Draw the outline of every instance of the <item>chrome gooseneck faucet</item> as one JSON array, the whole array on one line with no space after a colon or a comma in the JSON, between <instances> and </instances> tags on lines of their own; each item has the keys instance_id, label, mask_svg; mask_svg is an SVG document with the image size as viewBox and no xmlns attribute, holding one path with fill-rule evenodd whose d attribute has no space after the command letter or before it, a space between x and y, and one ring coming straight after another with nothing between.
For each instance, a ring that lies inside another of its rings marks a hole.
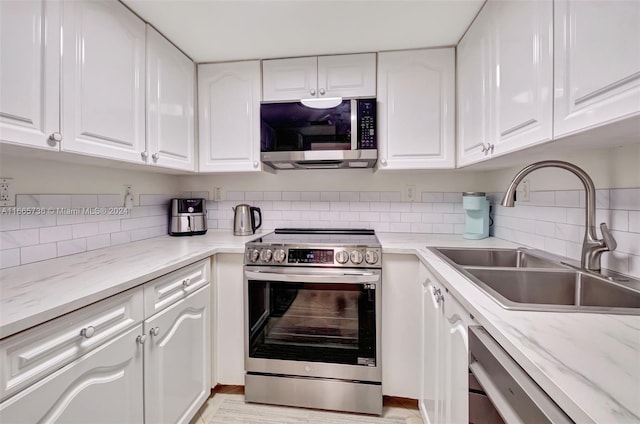
<instances>
[{"instance_id":1,"label":"chrome gooseneck faucet","mask_svg":"<svg viewBox=\"0 0 640 424\"><path fill-rule=\"evenodd\" d=\"M562 161L549 160L531 164L519 171L513 179L504 195L501 205L507 207L513 207L515 198L516 187L528 174L535 170L546 167L555 167L567 170L576 175L584 185L586 193L585 218L585 234L582 248L581 259L581 267L588 270L599 272L601 269L601 256L605 251L614 251L618 245L604 222L600 224L601 231L603 236L602 240L597 238L595 230L595 214L596 206L595 193L595 188L592 180L584 170L570 163Z\"/></svg>"}]
</instances>

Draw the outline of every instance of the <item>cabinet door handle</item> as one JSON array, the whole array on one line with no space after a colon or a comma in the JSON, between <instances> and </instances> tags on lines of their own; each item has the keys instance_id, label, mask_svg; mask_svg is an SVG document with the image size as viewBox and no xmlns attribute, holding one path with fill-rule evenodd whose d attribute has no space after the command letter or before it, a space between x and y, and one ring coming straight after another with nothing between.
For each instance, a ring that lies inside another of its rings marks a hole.
<instances>
[{"instance_id":1,"label":"cabinet door handle","mask_svg":"<svg viewBox=\"0 0 640 424\"><path fill-rule=\"evenodd\" d=\"M488 151L489 149L491 154L492 152L493 154L494 150L495 145L493 144L489 144L488 147Z\"/></svg>"},{"instance_id":2,"label":"cabinet door handle","mask_svg":"<svg viewBox=\"0 0 640 424\"><path fill-rule=\"evenodd\" d=\"M152 156L153 160L156 161L158 160L160 156L159 157L159 153L154 153Z\"/></svg>"},{"instance_id":3,"label":"cabinet door handle","mask_svg":"<svg viewBox=\"0 0 640 424\"><path fill-rule=\"evenodd\" d=\"M146 151L142 151L141 154L142 159L146 161L146 160L148 157L148 152Z\"/></svg>"},{"instance_id":4,"label":"cabinet door handle","mask_svg":"<svg viewBox=\"0 0 640 424\"><path fill-rule=\"evenodd\" d=\"M191 279L189 278L187 278L183 280L182 283L183 288L185 288L189 287L191 283Z\"/></svg>"},{"instance_id":5,"label":"cabinet door handle","mask_svg":"<svg viewBox=\"0 0 640 424\"><path fill-rule=\"evenodd\" d=\"M259 164L259 163L258 161L254 161L253 163L253 167L256 168L258 168Z\"/></svg>"},{"instance_id":6,"label":"cabinet door handle","mask_svg":"<svg viewBox=\"0 0 640 424\"><path fill-rule=\"evenodd\" d=\"M488 150L488 145L485 145L485 143L482 143L482 147L481 151L482 153L486 153Z\"/></svg>"},{"instance_id":7,"label":"cabinet door handle","mask_svg":"<svg viewBox=\"0 0 640 424\"><path fill-rule=\"evenodd\" d=\"M91 338L95 333L95 329L93 326L89 326L85 328L84 328L80 331L80 335L85 338Z\"/></svg>"},{"instance_id":8,"label":"cabinet door handle","mask_svg":"<svg viewBox=\"0 0 640 424\"><path fill-rule=\"evenodd\" d=\"M387 164L387 160L384 158L383 157L380 161L383 166L386 166Z\"/></svg>"},{"instance_id":9,"label":"cabinet door handle","mask_svg":"<svg viewBox=\"0 0 640 424\"><path fill-rule=\"evenodd\" d=\"M145 343L146 339L147 336L143 334L137 336L136 341L137 343L143 345Z\"/></svg>"},{"instance_id":10,"label":"cabinet door handle","mask_svg":"<svg viewBox=\"0 0 640 424\"><path fill-rule=\"evenodd\" d=\"M150 335L153 336L158 336L160 334L160 330L159 327L153 327L150 331Z\"/></svg>"},{"instance_id":11,"label":"cabinet door handle","mask_svg":"<svg viewBox=\"0 0 640 424\"><path fill-rule=\"evenodd\" d=\"M325 95L326 92L324 88L320 88L319 90L319 94L321 95Z\"/></svg>"},{"instance_id":12,"label":"cabinet door handle","mask_svg":"<svg viewBox=\"0 0 640 424\"><path fill-rule=\"evenodd\" d=\"M312 88L310 91L311 96L315 96L316 94L316 90Z\"/></svg>"}]
</instances>

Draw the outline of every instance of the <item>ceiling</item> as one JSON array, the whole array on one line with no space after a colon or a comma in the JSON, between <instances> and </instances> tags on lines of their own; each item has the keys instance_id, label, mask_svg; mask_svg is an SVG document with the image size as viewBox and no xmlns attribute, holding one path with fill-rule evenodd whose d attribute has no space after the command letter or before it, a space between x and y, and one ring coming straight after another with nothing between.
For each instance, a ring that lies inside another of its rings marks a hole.
<instances>
[{"instance_id":1,"label":"ceiling","mask_svg":"<svg viewBox=\"0 0 640 424\"><path fill-rule=\"evenodd\" d=\"M199 63L237 60L364 52L456 45L486 0L192 0L120 0L161 32L195 61Z\"/></svg>"}]
</instances>

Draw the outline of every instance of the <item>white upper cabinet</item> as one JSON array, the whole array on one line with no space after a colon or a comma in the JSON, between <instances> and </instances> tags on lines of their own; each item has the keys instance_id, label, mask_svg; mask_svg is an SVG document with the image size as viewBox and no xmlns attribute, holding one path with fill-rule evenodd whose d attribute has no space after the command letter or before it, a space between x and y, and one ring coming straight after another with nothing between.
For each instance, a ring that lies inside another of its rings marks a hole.
<instances>
[{"instance_id":1,"label":"white upper cabinet","mask_svg":"<svg viewBox=\"0 0 640 424\"><path fill-rule=\"evenodd\" d=\"M507 2L490 0L484 7L458 47L458 165L466 165L547 141L552 140L552 105L553 67L551 43L552 32L553 4L549 1L529 1Z\"/></svg>"},{"instance_id":2,"label":"white upper cabinet","mask_svg":"<svg viewBox=\"0 0 640 424\"><path fill-rule=\"evenodd\" d=\"M555 0L555 89L554 136L561 136L640 113L640 2L636 0L630 1L585 1Z\"/></svg>"},{"instance_id":3,"label":"white upper cabinet","mask_svg":"<svg viewBox=\"0 0 640 424\"><path fill-rule=\"evenodd\" d=\"M307 98L340 97L376 97L376 57L375 53L360 54L265 60L262 62L263 78L263 101L289 101Z\"/></svg>"},{"instance_id":4,"label":"white upper cabinet","mask_svg":"<svg viewBox=\"0 0 640 424\"><path fill-rule=\"evenodd\" d=\"M152 27L147 26L147 159L148 163L164 167L191 171L195 171L195 127L195 64Z\"/></svg>"},{"instance_id":5,"label":"white upper cabinet","mask_svg":"<svg viewBox=\"0 0 640 424\"><path fill-rule=\"evenodd\" d=\"M552 119L553 53L551 48L553 25L553 3L549 1L491 1L489 5L494 22L492 26L494 33L493 42L494 54L493 67L495 74L494 92L495 124L493 138L494 154L502 154L528 146L551 140L552 136Z\"/></svg>"},{"instance_id":6,"label":"white upper cabinet","mask_svg":"<svg viewBox=\"0 0 640 424\"><path fill-rule=\"evenodd\" d=\"M378 140L379 154L378 169L416 169L453 168L455 164L455 60L454 49L435 49L431 50L416 50L379 53L378 62Z\"/></svg>"},{"instance_id":7,"label":"white upper cabinet","mask_svg":"<svg viewBox=\"0 0 640 424\"><path fill-rule=\"evenodd\" d=\"M486 147L490 140L492 127L491 86L493 71L490 53L491 44L489 16L485 9L489 6L485 6L465 35L457 47L457 104L458 112L457 135L457 149L458 165L463 165L481 160L485 157Z\"/></svg>"},{"instance_id":8,"label":"white upper cabinet","mask_svg":"<svg viewBox=\"0 0 640 424\"><path fill-rule=\"evenodd\" d=\"M63 16L64 26L62 71L63 75L62 108L62 150L87 154L94 156L136 162L144 162L142 154L145 150L145 24L123 5L115 1L69 1L63 3Z\"/></svg>"},{"instance_id":9,"label":"white upper cabinet","mask_svg":"<svg viewBox=\"0 0 640 424\"><path fill-rule=\"evenodd\" d=\"M58 133L60 128L59 98L60 30L60 3L45 1L0 1L0 141L21 144L58 151L59 145L48 138L54 133Z\"/></svg>"},{"instance_id":10,"label":"white upper cabinet","mask_svg":"<svg viewBox=\"0 0 640 424\"><path fill-rule=\"evenodd\" d=\"M261 170L260 153L260 61L247 61L243 62L199 65L198 70L199 157L199 172L236 172Z\"/></svg>"}]
</instances>

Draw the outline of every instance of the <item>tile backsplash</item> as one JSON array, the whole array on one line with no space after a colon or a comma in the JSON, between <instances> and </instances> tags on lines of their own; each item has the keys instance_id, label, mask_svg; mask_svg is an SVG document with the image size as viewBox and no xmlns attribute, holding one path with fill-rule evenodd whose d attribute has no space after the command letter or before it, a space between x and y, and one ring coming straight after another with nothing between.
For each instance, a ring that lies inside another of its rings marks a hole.
<instances>
[{"instance_id":1,"label":"tile backsplash","mask_svg":"<svg viewBox=\"0 0 640 424\"><path fill-rule=\"evenodd\" d=\"M140 194L138 206L120 215L123 198L121 194L61 195L17 195L17 208L53 208L40 215L21 215L11 212L12 208L0 208L0 269L164 235L168 232L167 207L171 197L207 197L207 192L185 192L180 195ZM245 203L262 208L263 229L268 230L281 227L373 228L378 232L463 234L464 230L464 216L461 193L422 192L417 202L404 202L400 191L361 192L279 191L228 191L224 202L207 201L208 228L232 230L234 205ZM530 202L517 202L514 208L499 207L502 193L490 193L494 224L491 230L493 236L579 260L584 232L584 192L580 190L532 192ZM596 224L606 221L618 243L617 251L602 256L603 267L640 277L640 188L597 190Z\"/></svg>"},{"instance_id":2,"label":"tile backsplash","mask_svg":"<svg viewBox=\"0 0 640 424\"><path fill-rule=\"evenodd\" d=\"M264 229L272 229L280 227L292 227L305 228L314 227L337 228L370 228L380 232L447 233L461 234L464 230L464 218L461 193L423 192L419 202L402 202L401 192L347 192L245 191L227 192L226 201L207 203L209 228L232 229L234 213L232 209L235 205L245 203L261 208Z\"/></svg>"},{"instance_id":3,"label":"tile backsplash","mask_svg":"<svg viewBox=\"0 0 640 424\"><path fill-rule=\"evenodd\" d=\"M123 208L124 196L120 194L102 194L80 195L74 194L48 195L16 195L16 207L0 208L0 269L78 253L164 235L168 234L168 221L167 210L169 199L177 196L167 195L143 194L139 196L139 205L129 210Z\"/></svg>"},{"instance_id":4,"label":"tile backsplash","mask_svg":"<svg viewBox=\"0 0 640 424\"><path fill-rule=\"evenodd\" d=\"M517 202L514 208L506 208L499 205L502 197L501 192L489 195L493 208L493 219L492 236L547 251L574 259L580 259L585 225L585 196L582 190L568 190L566 191L546 191L532 192L530 202ZM606 222L618 244L617 249L613 252L603 253L601 266L640 278L640 188L622 189L596 190L596 227L598 236L601 237L599 226L600 222Z\"/></svg>"}]
</instances>

